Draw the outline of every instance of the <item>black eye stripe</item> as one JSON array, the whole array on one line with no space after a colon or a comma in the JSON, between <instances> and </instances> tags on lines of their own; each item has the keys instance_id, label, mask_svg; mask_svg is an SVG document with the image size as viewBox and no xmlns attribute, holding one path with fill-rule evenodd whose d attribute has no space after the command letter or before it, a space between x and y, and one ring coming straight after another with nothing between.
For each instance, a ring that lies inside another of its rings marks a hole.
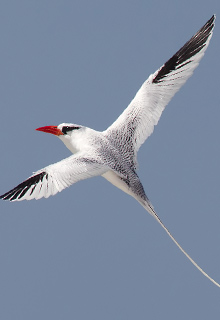
<instances>
[{"instance_id":1,"label":"black eye stripe","mask_svg":"<svg viewBox=\"0 0 220 320\"><path fill-rule=\"evenodd\" d=\"M80 129L80 127L76 126L64 126L62 129L63 134L67 134L67 132L74 130Z\"/></svg>"}]
</instances>

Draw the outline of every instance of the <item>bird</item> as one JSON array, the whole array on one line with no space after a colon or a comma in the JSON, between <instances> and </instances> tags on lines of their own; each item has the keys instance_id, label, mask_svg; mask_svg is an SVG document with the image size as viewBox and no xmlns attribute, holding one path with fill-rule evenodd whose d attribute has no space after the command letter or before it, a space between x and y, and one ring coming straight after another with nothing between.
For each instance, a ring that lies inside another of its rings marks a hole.
<instances>
[{"instance_id":1,"label":"bird","mask_svg":"<svg viewBox=\"0 0 220 320\"><path fill-rule=\"evenodd\" d=\"M97 131L81 125L70 123L63 123L56 126L46 126L37 128L36 130L52 134L58 137L73 154L69 157L35 172L27 179L11 190L0 196L4 200L16 201L46 198L57 193L81 180L97 176L101 176L117 187L137 200L158 222L181 251L202 274L220 288L219 283L209 276L187 253L172 235L159 217L145 192L142 184L137 173L138 166L137 153L140 147L152 133L159 120L164 109L171 99L193 73L203 56L208 46L213 33L216 18L214 14L201 29L188 41L165 63L145 81L128 106L116 120L113 124L103 131Z\"/></svg>"}]
</instances>

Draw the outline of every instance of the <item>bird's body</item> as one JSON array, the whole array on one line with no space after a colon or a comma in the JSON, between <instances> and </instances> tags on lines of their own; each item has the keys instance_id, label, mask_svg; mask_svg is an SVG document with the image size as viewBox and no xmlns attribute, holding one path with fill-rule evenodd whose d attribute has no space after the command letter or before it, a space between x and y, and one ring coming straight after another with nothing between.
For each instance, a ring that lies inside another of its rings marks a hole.
<instances>
[{"instance_id":1,"label":"bird's body","mask_svg":"<svg viewBox=\"0 0 220 320\"><path fill-rule=\"evenodd\" d=\"M215 15L180 49L180 50L159 69L146 80L129 105L119 117L107 130L100 132L80 125L68 123L63 123L57 126L49 126L38 128L37 130L51 133L58 136L66 146L74 155L57 163L48 166L36 172L29 178L10 191L0 196L0 198L11 201L37 199L44 197L48 197L81 180L91 177L98 176L102 176L114 185L136 199L160 224L179 248L198 269L208 278L219 287L220 285L205 273L182 248L162 222L155 211L146 194L137 173L137 153L140 147L153 131L154 127L158 122L164 108L175 94L192 74L202 58L211 38L214 26Z\"/></svg>"}]
</instances>

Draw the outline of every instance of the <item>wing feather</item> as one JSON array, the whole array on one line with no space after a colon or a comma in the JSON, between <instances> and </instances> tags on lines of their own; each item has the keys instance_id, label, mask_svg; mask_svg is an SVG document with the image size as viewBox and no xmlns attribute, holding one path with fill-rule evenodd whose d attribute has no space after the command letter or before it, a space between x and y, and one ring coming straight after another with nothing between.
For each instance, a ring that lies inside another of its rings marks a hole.
<instances>
[{"instance_id":1,"label":"wing feather","mask_svg":"<svg viewBox=\"0 0 220 320\"><path fill-rule=\"evenodd\" d=\"M43 197L47 198L52 195L54 195L59 192L73 184L81 180L100 175L104 174L109 168L94 159L90 159L86 157L78 155L79 156L73 155L65 159L54 164L48 166L36 172L30 177L11 190L0 196L0 199L14 201L28 200L35 199L39 199Z\"/></svg>"},{"instance_id":2,"label":"wing feather","mask_svg":"<svg viewBox=\"0 0 220 320\"><path fill-rule=\"evenodd\" d=\"M126 154L130 154L130 162L135 167L137 166L137 162L136 158L137 152L141 145L152 133L159 120L164 109L171 99L192 74L196 67L197 67L207 48L211 38L214 26L215 16L213 15L211 19L178 51L160 68L145 81L130 104L112 125L105 132L111 141Z\"/></svg>"}]
</instances>

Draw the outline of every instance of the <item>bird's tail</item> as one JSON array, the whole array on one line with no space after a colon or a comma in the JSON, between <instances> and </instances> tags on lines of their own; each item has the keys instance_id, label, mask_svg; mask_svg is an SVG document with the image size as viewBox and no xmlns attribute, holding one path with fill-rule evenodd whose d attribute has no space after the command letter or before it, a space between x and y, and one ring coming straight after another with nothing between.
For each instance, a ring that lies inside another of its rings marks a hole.
<instances>
[{"instance_id":1,"label":"bird's tail","mask_svg":"<svg viewBox=\"0 0 220 320\"><path fill-rule=\"evenodd\" d=\"M172 240L182 252L190 261L199 271L213 283L217 286L220 287L220 284L217 282L212 278L196 263L189 255L181 246L177 241L172 235L165 225L163 223L155 211L153 207L149 202L145 201L139 201L140 204L153 216L166 232Z\"/></svg>"}]
</instances>

